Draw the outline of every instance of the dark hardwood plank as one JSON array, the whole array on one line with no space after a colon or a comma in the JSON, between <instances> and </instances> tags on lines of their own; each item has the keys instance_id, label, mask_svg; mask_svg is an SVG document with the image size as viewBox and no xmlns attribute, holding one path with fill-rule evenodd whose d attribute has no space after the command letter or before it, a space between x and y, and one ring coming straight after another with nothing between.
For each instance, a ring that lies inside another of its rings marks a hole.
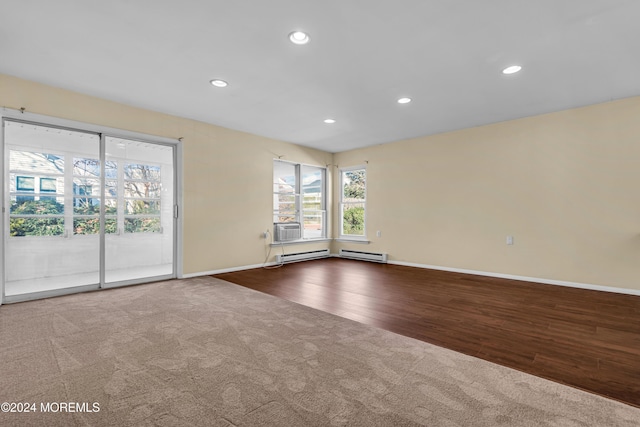
<instances>
[{"instance_id":1,"label":"dark hardwood plank","mask_svg":"<svg viewBox=\"0 0 640 427\"><path fill-rule=\"evenodd\" d=\"M289 264L277 269L255 269L215 275L221 279L347 318L487 360L640 407L640 297L457 273L333 258Z\"/></svg>"}]
</instances>

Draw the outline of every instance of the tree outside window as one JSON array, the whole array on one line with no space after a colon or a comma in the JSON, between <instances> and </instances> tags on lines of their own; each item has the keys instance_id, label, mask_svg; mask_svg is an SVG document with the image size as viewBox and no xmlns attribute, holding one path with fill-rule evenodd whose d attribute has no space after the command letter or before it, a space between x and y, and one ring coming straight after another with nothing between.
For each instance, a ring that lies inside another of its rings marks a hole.
<instances>
[{"instance_id":1,"label":"tree outside window","mask_svg":"<svg viewBox=\"0 0 640 427\"><path fill-rule=\"evenodd\" d=\"M356 169L341 170L341 234L347 236L352 236L365 237L365 232L366 187L366 171L363 167Z\"/></svg>"}]
</instances>

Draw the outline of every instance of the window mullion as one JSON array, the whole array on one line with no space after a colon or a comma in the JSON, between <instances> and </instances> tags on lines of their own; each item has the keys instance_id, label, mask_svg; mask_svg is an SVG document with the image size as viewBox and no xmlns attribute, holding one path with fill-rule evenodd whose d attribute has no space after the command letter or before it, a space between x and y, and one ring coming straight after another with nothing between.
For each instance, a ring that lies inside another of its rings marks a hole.
<instances>
[{"instance_id":1,"label":"window mullion","mask_svg":"<svg viewBox=\"0 0 640 427\"><path fill-rule=\"evenodd\" d=\"M300 223L302 229L303 227L303 214L302 209L303 211L301 192L302 185L301 174L301 167L298 163L295 167L295 199L296 217L296 221Z\"/></svg>"},{"instance_id":2,"label":"window mullion","mask_svg":"<svg viewBox=\"0 0 640 427\"><path fill-rule=\"evenodd\" d=\"M73 237L74 224L73 217L73 204L74 200L73 183L73 155L66 154L64 160L64 231L64 237Z\"/></svg>"},{"instance_id":3,"label":"window mullion","mask_svg":"<svg viewBox=\"0 0 640 427\"><path fill-rule=\"evenodd\" d=\"M117 226L116 235L124 234L125 226L125 222L124 215L126 206L125 205L125 199L124 195L125 191L125 186L124 161L117 161L117 204Z\"/></svg>"}]
</instances>

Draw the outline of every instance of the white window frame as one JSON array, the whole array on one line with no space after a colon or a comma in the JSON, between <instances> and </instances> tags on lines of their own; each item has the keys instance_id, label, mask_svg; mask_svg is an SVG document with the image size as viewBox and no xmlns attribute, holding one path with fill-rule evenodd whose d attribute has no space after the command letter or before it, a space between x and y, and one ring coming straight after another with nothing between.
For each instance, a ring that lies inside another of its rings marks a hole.
<instances>
[{"instance_id":1,"label":"white window frame","mask_svg":"<svg viewBox=\"0 0 640 427\"><path fill-rule=\"evenodd\" d=\"M339 207L339 240L350 240L367 242L367 209L366 205L367 195L367 172L365 164L351 167L341 168L339 171L340 175L339 184L339 192L340 196ZM365 185L364 198L362 201L354 202L348 202L344 200L344 172L363 170L365 173ZM344 210L345 206L354 204L364 204L364 216L363 233L362 235L344 234Z\"/></svg>"},{"instance_id":2,"label":"white window frame","mask_svg":"<svg viewBox=\"0 0 640 427\"><path fill-rule=\"evenodd\" d=\"M323 166L300 163L277 159L273 159L273 164L275 168L276 162L285 163L294 166L295 172L295 190L293 195L295 199L295 222L299 223L301 228L301 238L296 240L289 241L284 243L326 240L328 232L327 209L327 168ZM322 181L321 209L307 210L304 209L304 188L302 180L304 169L306 167L317 169L321 170ZM322 227L321 235L316 237L305 237L305 231L304 222L305 212L307 212L321 215ZM279 212L276 208L276 195L283 194L272 189L274 197L273 216L272 214L274 225ZM281 242L273 242L278 244Z\"/></svg>"}]
</instances>

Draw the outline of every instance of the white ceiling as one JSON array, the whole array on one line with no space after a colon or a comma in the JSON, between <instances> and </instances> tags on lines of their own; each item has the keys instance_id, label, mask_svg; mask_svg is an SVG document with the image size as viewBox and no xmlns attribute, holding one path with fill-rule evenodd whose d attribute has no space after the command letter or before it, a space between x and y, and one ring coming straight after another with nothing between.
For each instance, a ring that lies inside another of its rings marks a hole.
<instances>
[{"instance_id":1,"label":"white ceiling","mask_svg":"<svg viewBox=\"0 0 640 427\"><path fill-rule=\"evenodd\" d=\"M0 72L124 103L333 152L539 114L626 97L640 95L640 0L143 0L5 0L0 12ZM303 47L290 43L287 36L293 29L309 32L312 41ZM524 66L519 74L504 76L500 70L515 63ZM208 83L216 77L229 81L227 89L215 88ZM414 101L402 106L395 102L400 96L410 96ZM330 126L322 121L330 116L338 121Z\"/></svg>"}]
</instances>

